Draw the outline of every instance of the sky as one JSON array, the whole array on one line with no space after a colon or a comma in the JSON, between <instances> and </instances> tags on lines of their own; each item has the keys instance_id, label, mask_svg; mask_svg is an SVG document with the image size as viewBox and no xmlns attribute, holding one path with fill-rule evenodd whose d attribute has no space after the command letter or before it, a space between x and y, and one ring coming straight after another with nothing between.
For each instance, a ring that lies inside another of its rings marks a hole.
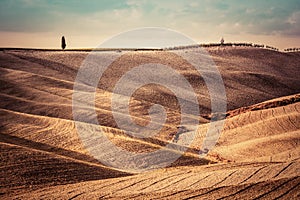
<instances>
[{"instance_id":1,"label":"sky","mask_svg":"<svg viewBox=\"0 0 300 200\"><path fill-rule=\"evenodd\" d=\"M300 47L300 0L189 0L75 0L0 0L0 47L54 48L60 48L60 41L62 36L66 36L67 48L94 48L109 38L122 32L144 27L158 27L172 29L188 36L198 43L212 43L219 42L222 37L228 42L249 42L270 45L281 49L291 47Z\"/></svg>"}]
</instances>

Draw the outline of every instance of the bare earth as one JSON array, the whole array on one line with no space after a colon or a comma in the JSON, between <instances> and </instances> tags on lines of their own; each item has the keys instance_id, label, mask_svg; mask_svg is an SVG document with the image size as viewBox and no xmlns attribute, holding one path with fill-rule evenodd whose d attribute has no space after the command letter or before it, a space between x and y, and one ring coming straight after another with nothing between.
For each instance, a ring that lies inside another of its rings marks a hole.
<instances>
[{"instance_id":1,"label":"bare earth","mask_svg":"<svg viewBox=\"0 0 300 200\"><path fill-rule=\"evenodd\" d=\"M171 66L185 77L196 90L201 116L196 116L200 124L197 130L197 136L185 154L169 167L140 173L115 169L104 165L90 155L79 138L72 115L72 98L74 82L78 69L89 52L9 50L0 51L0 97L0 156L1 160L0 181L0 199L96 199L101 198L126 199L299 199L300 193L300 53L284 53L262 49L246 47L207 48L221 74L226 88L228 110L223 130L215 148L204 158L200 159L197 153L201 148L203 136L210 124L210 100L208 91L202 78L189 64L177 58L172 51L130 51L114 63L99 82L96 94L95 107L100 126L115 145L132 152L150 152L158 149L174 139L180 119L180 108L176 99L171 91L156 85L148 85L136 91L130 102L130 111L135 122L144 125L149 122L148 109L154 103L159 103L166 108L168 118L161 132L152 138L141 139L129 136L119 129L112 116L110 101L111 93L114 85L124 73L133 67L145 63L160 63ZM82 116L89 117L85 110L90 108L82 108ZM118 52L98 52L98 54L119 54ZM198 49L182 50L187 54ZM185 132L179 136L185 138Z\"/></svg>"}]
</instances>

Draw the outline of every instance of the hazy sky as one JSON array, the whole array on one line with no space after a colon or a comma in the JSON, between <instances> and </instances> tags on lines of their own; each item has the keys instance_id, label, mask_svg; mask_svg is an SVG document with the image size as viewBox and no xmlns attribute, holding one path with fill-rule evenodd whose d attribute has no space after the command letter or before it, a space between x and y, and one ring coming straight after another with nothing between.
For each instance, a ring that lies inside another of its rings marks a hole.
<instances>
[{"instance_id":1,"label":"hazy sky","mask_svg":"<svg viewBox=\"0 0 300 200\"><path fill-rule=\"evenodd\" d=\"M26 47L49 48L60 48L60 39L62 35L66 37L68 48L89 47L95 47L108 38L121 32L140 27L161 27L176 30L192 38L200 43L219 42L222 36L228 42L248 42L268 44L279 48L294 47L300 47L300 0L184 0L68 0L64 1L60 0L0 0L0 47Z\"/></svg>"}]
</instances>

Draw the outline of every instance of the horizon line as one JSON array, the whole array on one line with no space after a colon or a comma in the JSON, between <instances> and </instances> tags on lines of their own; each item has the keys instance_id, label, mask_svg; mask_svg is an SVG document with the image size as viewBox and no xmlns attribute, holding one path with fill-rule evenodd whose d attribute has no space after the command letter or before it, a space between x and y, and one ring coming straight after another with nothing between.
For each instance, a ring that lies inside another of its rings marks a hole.
<instances>
[{"instance_id":1,"label":"horizon line","mask_svg":"<svg viewBox=\"0 0 300 200\"><path fill-rule=\"evenodd\" d=\"M283 49L279 49L279 48L267 45L248 42L229 42L227 43L204 43L189 45L182 45L170 47L137 47L139 48L131 47L110 47L96 48L88 47L64 49L64 50L60 48L46 48L24 47L0 47L0 51L7 50L21 50L52 51L113 51L122 50L126 51L126 50L130 51L145 50L176 50L201 47L203 48L216 47L252 47L256 48L267 49L277 51L300 51L300 48L296 47L291 47Z\"/></svg>"}]
</instances>

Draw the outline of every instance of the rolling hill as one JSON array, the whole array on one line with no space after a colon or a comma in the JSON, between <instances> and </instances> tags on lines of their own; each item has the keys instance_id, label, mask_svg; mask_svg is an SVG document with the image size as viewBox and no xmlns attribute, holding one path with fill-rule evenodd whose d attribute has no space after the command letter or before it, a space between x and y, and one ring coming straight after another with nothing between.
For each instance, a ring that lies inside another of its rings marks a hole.
<instances>
[{"instance_id":1,"label":"rolling hill","mask_svg":"<svg viewBox=\"0 0 300 200\"><path fill-rule=\"evenodd\" d=\"M1 185L0 192L1 198L42 199L60 198L65 199L108 198L123 199L142 198L183 199L193 198L214 199L247 199L254 198L269 199L282 198L286 199L299 198L300 180L299 150L300 134L300 77L300 53L283 53L264 49L245 47L218 47L206 49L219 70L224 82L227 98L227 111L222 132L215 148L204 158L199 158L198 154L203 140L203 136L210 125L211 104L208 91L202 78L187 62L178 58L173 51L128 51L112 64L98 84L96 91L95 110L101 128L114 144L127 151L138 153L155 151L176 138L180 117L180 105L172 92L163 87L151 84L136 90L130 102L130 114L135 122L142 125L149 123L148 109L156 102L166 107L167 120L159 134L149 138L138 138L125 134L114 120L110 102L113 87L126 71L144 63L161 63L172 67L186 78L196 91L201 116L188 116L200 120L195 139L187 151L175 162L166 168L140 173L109 167L94 158L86 149L77 132L72 112L72 103L73 87L77 72L89 52L75 51L70 52L56 51L2 50L0 54L0 88L1 92L0 111ZM86 124L90 120L89 111L94 108L88 105L81 108L83 119L80 123ZM192 56L198 49L178 50ZM96 52L101 55L119 54L120 52ZM180 134L178 139L186 137L189 131ZM165 78L164 74L157 74L158 78ZM91 127L99 127L95 124L87 124ZM131 163L126 163L129 169Z\"/></svg>"}]
</instances>

